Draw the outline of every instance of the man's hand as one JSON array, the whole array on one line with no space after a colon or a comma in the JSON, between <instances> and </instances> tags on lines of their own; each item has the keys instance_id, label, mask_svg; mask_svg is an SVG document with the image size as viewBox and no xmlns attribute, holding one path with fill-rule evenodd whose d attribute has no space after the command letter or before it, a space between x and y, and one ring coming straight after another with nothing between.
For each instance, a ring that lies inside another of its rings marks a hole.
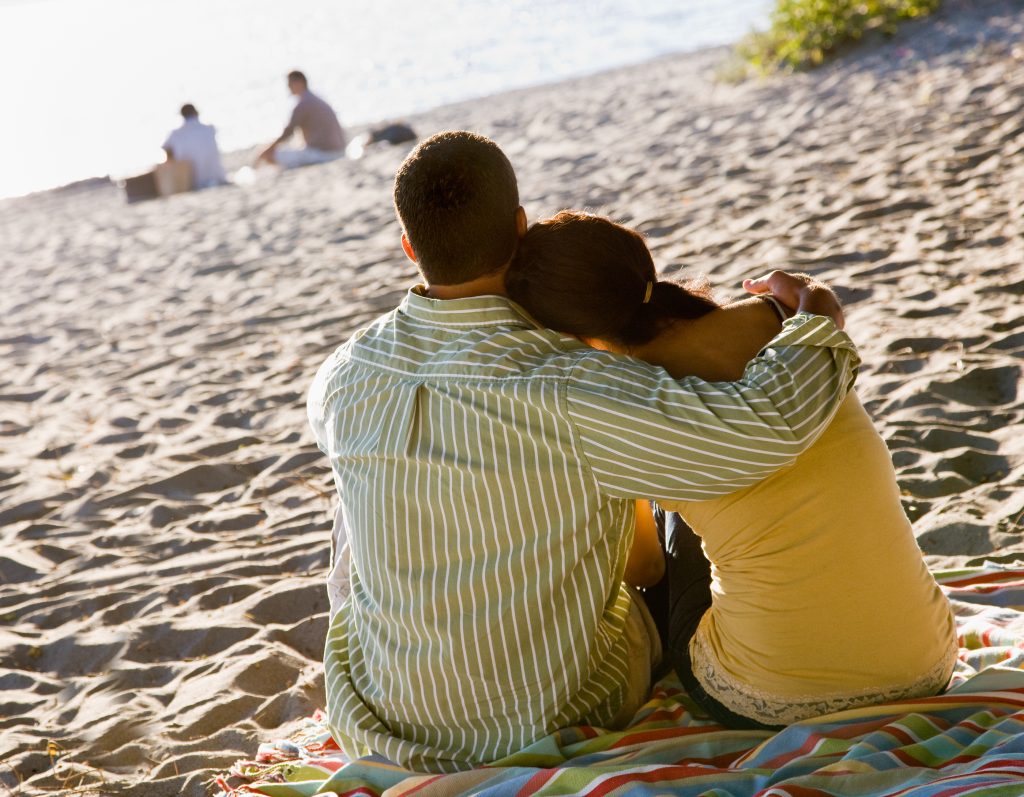
<instances>
[{"instance_id":1,"label":"man's hand","mask_svg":"<svg viewBox=\"0 0 1024 797\"><path fill-rule=\"evenodd\" d=\"M805 274L792 274L777 270L759 278L743 280L743 288L754 295L769 294L786 306L800 311L827 316L833 320L839 329L844 328L844 318L838 298L825 284L817 281Z\"/></svg>"},{"instance_id":2,"label":"man's hand","mask_svg":"<svg viewBox=\"0 0 1024 797\"><path fill-rule=\"evenodd\" d=\"M276 141L260 152L256 159L255 164L258 165L262 163L272 164L276 163L276 159L275 154L278 143Z\"/></svg>"}]
</instances>

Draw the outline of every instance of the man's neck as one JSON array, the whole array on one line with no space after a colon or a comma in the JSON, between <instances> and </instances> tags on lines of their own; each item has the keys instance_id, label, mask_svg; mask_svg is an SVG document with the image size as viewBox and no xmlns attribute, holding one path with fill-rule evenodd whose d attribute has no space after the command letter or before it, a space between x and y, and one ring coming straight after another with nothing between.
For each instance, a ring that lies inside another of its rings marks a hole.
<instances>
[{"instance_id":1,"label":"man's neck","mask_svg":"<svg viewBox=\"0 0 1024 797\"><path fill-rule=\"evenodd\" d=\"M501 269L499 272L488 274L470 281L453 285L428 285L426 295L432 298L445 300L466 298L489 295L505 296L505 269Z\"/></svg>"}]
</instances>

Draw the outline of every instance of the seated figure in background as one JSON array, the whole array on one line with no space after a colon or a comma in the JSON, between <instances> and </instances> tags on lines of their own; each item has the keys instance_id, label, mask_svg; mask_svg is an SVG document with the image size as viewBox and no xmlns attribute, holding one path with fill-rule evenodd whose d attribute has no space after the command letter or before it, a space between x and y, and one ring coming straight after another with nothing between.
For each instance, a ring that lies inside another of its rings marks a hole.
<instances>
[{"instance_id":1,"label":"seated figure in background","mask_svg":"<svg viewBox=\"0 0 1024 797\"><path fill-rule=\"evenodd\" d=\"M289 91L298 98L288 123L279 137L259 154L258 161L280 165L283 169L331 161L344 155L346 144L345 134L334 111L327 102L309 90L307 79L301 71L291 71L287 78ZM291 138L296 129L302 131L305 147L301 149L284 148L280 147Z\"/></svg>"},{"instance_id":2,"label":"seated figure in background","mask_svg":"<svg viewBox=\"0 0 1024 797\"><path fill-rule=\"evenodd\" d=\"M192 189L200 189L223 184L227 181L216 139L216 132L214 126L201 123L197 109L191 103L187 103L179 109L184 122L169 134L163 146L169 161L184 161L191 164L192 172Z\"/></svg>"}]
</instances>

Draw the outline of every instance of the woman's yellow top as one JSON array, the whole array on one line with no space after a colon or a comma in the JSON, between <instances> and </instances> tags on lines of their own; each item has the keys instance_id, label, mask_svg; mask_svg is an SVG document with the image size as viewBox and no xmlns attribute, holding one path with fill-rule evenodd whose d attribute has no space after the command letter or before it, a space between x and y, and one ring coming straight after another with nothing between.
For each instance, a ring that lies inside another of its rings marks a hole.
<instances>
[{"instance_id":1,"label":"woman's yellow top","mask_svg":"<svg viewBox=\"0 0 1024 797\"><path fill-rule=\"evenodd\" d=\"M701 538L712 567L713 607L706 613L690 645L694 674L707 692L735 712L767 724L783 724L860 705L935 694L947 683L958 651L951 607L928 571L902 508L890 454L856 395L851 392L825 433L792 465L757 484L721 498L696 502L660 502L665 509L679 512Z\"/></svg>"}]
</instances>

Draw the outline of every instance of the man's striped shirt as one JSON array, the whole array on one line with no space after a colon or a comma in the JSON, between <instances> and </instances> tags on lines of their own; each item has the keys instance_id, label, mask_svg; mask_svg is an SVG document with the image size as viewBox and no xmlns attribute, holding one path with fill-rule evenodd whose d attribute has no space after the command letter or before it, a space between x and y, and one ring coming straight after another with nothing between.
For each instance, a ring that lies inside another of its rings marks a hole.
<instances>
[{"instance_id":1,"label":"man's striped shirt","mask_svg":"<svg viewBox=\"0 0 1024 797\"><path fill-rule=\"evenodd\" d=\"M352 756L371 750L416 770L451 771L502 759L562 726L609 723L622 703L629 653L622 635L631 600L621 581L633 527L633 498L700 500L745 487L793 461L821 433L852 383L859 360L851 341L827 318L802 314L793 317L737 383L708 383L692 377L674 381L664 370L635 359L604 352L536 325L512 302L496 295L441 301L412 290L397 309L358 332L323 363L309 395L308 412L317 442L331 461L351 544L351 596L331 624L325 654L329 723L337 740Z\"/></svg>"}]
</instances>

